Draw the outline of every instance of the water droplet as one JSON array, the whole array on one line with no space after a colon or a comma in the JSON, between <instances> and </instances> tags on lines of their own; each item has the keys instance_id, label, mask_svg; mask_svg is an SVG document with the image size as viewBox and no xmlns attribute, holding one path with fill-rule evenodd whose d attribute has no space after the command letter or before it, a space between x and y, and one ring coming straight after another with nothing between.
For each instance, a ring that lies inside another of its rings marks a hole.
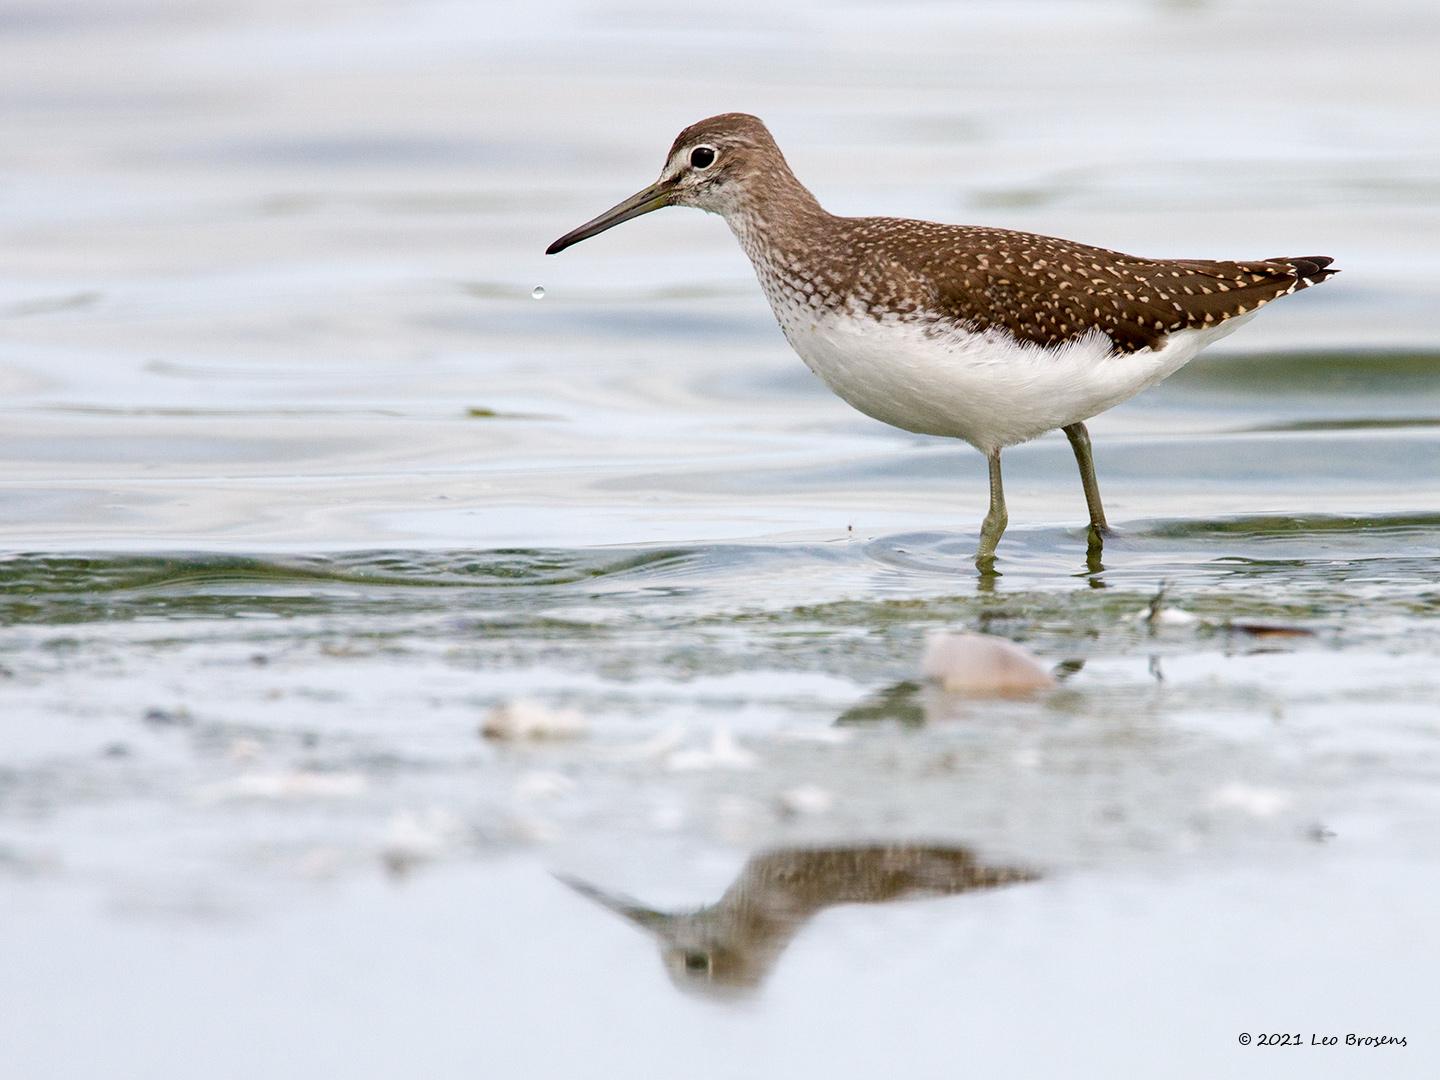
<instances>
[{"instance_id":1,"label":"water droplet","mask_svg":"<svg viewBox=\"0 0 1440 1080\"><path fill-rule=\"evenodd\" d=\"M546 294L543 286L537 286L532 290L531 295L534 300L540 300L544 298Z\"/></svg>"}]
</instances>

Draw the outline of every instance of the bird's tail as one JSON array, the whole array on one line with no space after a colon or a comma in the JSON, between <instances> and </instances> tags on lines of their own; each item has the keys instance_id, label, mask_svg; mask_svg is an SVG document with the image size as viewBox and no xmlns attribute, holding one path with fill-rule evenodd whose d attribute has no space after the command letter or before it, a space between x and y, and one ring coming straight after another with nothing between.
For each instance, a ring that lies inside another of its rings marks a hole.
<instances>
[{"instance_id":1,"label":"bird's tail","mask_svg":"<svg viewBox=\"0 0 1440 1080\"><path fill-rule=\"evenodd\" d=\"M1285 257L1263 260L1268 263L1279 264L1288 268L1294 273L1297 280L1296 290L1321 283L1340 271L1336 269L1327 269L1334 262L1333 258L1325 256L1309 256L1305 257Z\"/></svg>"}]
</instances>

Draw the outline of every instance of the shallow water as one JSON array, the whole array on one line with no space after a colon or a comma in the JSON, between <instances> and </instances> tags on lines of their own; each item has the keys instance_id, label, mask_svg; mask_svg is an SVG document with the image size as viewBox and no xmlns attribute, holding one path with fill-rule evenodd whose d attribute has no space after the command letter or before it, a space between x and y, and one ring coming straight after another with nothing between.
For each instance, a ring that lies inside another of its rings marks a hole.
<instances>
[{"instance_id":1,"label":"shallow water","mask_svg":"<svg viewBox=\"0 0 1440 1080\"><path fill-rule=\"evenodd\" d=\"M0 1044L15 1076L586 1075L1151 1075L1434 1075L1432 900L1440 874L1440 403L1437 14L1430 5L1127 3L744 8L742 19L593 0L526 10L449 3L272 5L61 2L0 16L0 171L0 691L7 731L0 783ZM701 215L659 214L546 260L547 242L648 181L675 129L736 106L765 115L801 175L831 207L1008 225L1164 255L1336 254L1345 274L1275 306L1166 384L1091 423L1114 538L1088 558L1074 460L1058 435L1006 452L1010 518L996 580L979 581L970 562L986 497L984 461L970 449L882 428L830 397L784 347L733 239ZM1058 688L1033 699L953 700L918 682L927 633L976 628L1023 643L1058 672ZM505 745L477 734L493 706L519 698L584 718L581 738ZM1238 1045L1266 1031L1305 1033L1300 1049ZM1406 1047L1346 1048L1345 1034L1408 1036Z\"/></svg>"}]
</instances>

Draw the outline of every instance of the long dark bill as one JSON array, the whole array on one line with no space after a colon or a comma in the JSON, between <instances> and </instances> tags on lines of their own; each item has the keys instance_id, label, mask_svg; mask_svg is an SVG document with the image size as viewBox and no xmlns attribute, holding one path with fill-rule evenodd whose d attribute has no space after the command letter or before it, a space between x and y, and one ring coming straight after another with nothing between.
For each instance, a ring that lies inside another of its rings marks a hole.
<instances>
[{"instance_id":1,"label":"long dark bill","mask_svg":"<svg viewBox=\"0 0 1440 1080\"><path fill-rule=\"evenodd\" d=\"M556 874L557 879L581 895L615 913L638 927L653 933L660 933L666 925L674 921L674 917L645 907L623 898L612 896L585 882L567 875Z\"/></svg>"},{"instance_id":2,"label":"long dark bill","mask_svg":"<svg viewBox=\"0 0 1440 1080\"><path fill-rule=\"evenodd\" d=\"M631 219L668 205L670 198L669 186L661 182L652 185L625 200L557 240L546 249L546 254L553 255L574 244L598 234Z\"/></svg>"}]
</instances>

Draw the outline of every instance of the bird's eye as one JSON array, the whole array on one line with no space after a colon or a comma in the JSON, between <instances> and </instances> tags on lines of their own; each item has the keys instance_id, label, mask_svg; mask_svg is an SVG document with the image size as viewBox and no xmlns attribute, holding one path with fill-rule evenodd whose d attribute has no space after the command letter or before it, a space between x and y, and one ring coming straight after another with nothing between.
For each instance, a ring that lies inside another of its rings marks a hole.
<instances>
[{"instance_id":1,"label":"bird's eye","mask_svg":"<svg viewBox=\"0 0 1440 1080\"><path fill-rule=\"evenodd\" d=\"M708 954L703 952L687 952L683 958L685 970L692 973L708 973L710 969L710 958Z\"/></svg>"},{"instance_id":2,"label":"bird's eye","mask_svg":"<svg viewBox=\"0 0 1440 1080\"><path fill-rule=\"evenodd\" d=\"M716 157L716 151L710 146L699 146L694 149L690 156L690 164L696 169L706 169L713 163Z\"/></svg>"}]
</instances>

